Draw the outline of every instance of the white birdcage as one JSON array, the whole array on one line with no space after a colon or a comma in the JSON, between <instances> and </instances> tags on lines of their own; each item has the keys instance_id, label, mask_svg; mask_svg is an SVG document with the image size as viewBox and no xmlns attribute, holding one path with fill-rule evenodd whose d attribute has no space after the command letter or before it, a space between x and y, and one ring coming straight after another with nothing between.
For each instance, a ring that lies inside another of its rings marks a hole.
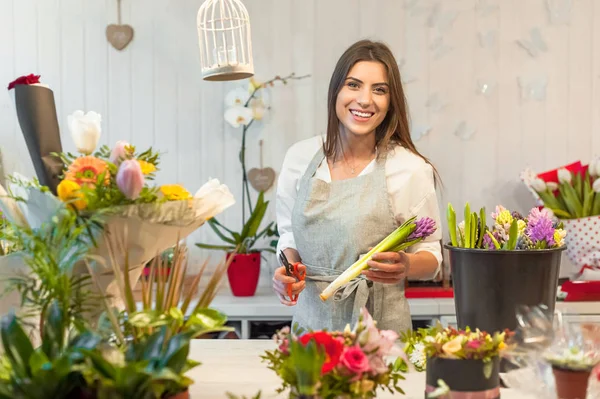
<instances>
[{"instance_id":1,"label":"white birdcage","mask_svg":"<svg viewBox=\"0 0 600 399\"><path fill-rule=\"evenodd\" d=\"M222 81L244 79L254 75L251 40L251 32L248 12L240 0L206 0L201 6L198 12L197 21L199 40L201 67L201 72L204 80L215 81Z\"/></svg>"}]
</instances>

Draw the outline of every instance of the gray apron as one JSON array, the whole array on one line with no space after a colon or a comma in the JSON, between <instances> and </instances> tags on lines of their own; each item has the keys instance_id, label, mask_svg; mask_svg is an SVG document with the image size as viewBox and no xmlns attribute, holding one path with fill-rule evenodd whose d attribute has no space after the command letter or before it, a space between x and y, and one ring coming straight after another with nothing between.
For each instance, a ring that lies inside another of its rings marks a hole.
<instances>
[{"instance_id":1,"label":"gray apron","mask_svg":"<svg viewBox=\"0 0 600 399\"><path fill-rule=\"evenodd\" d=\"M385 157L378 157L375 170L370 173L350 179L327 182L314 178L315 173L325 156L321 148L312 160L300 181L297 198L292 213L293 236L302 262L307 267L306 288L300 293L292 323L306 329L319 330L343 330L348 323L352 328L357 321L362 307L366 307L377 323L378 328L393 330L400 333L412 327L409 307L404 295L404 282L395 285L375 283L361 275L340 288L324 303L318 295L340 274L359 259L360 255L368 252L369 248L375 246L398 226L391 208L385 174Z\"/></svg>"}]
</instances>

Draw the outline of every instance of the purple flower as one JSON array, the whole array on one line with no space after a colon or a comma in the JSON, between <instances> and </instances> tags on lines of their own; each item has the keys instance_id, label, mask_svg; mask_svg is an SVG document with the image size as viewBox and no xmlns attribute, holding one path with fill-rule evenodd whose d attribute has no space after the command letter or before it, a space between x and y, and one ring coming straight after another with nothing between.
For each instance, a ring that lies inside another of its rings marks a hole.
<instances>
[{"instance_id":1,"label":"purple flower","mask_svg":"<svg viewBox=\"0 0 600 399\"><path fill-rule=\"evenodd\" d=\"M551 247L555 244L554 239L554 231L553 222L550 218L546 217L539 217L538 219L534 218L533 221L530 218L529 220L526 233L534 244L545 241L548 247Z\"/></svg>"},{"instance_id":2,"label":"purple flower","mask_svg":"<svg viewBox=\"0 0 600 399\"><path fill-rule=\"evenodd\" d=\"M436 229L436 225L434 220L428 217L424 217L416 221L416 226L412 233L411 233L407 239L407 241L411 241L417 239L425 238L432 234Z\"/></svg>"},{"instance_id":3,"label":"purple flower","mask_svg":"<svg viewBox=\"0 0 600 399\"><path fill-rule=\"evenodd\" d=\"M551 211L545 208L544 207L541 211L537 208L532 208L528 216L527 217L528 223L529 225L538 223L539 219L543 219L541 218L552 220L552 215Z\"/></svg>"}]
</instances>

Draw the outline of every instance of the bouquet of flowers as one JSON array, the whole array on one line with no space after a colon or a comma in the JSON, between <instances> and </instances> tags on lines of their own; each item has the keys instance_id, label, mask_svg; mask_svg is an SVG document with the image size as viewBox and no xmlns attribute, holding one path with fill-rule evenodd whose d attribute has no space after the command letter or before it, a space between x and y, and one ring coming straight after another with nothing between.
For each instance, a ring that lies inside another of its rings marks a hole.
<instances>
[{"instance_id":1,"label":"bouquet of flowers","mask_svg":"<svg viewBox=\"0 0 600 399\"><path fill-rule=\"evenodd\" d=\"M487 226L485 208L481 208L478 214L471 211L469 203L466 203L464 213L465 219L457 225L456 220L456 214L452 205L448 204L447 217L451 243L454 247L496 250L529 250L555 248L563 246L566 234L561 223L554 218L551 212L544 209L533 208L526 217L516 212L512 212L500 205L496 207L495 212L491 213L493 223L491 228Z\"/></svg>"},{"instance_id":2,"label":"bouquet of flowers","mask_svg":"<svg viewBox=\"0 0 600 399\"><path fill-rule=\"evenodd\" d=\"M278 389L278 394L290 388L290 398L309 397L324 399L349 398L374 398L377 388L382 388L392 392L404 393L398 384L407 368L402 350L394 344L399 334L388 330L379 330L367 310L363 308L354 329L347 328L342 332L312 331L304 333L291 334L288 327L280 331L273 337L279 348L267 352L261 357L283 381L282 387ZM396 361L388 364L385 357L397 356Z\"/></svg>"},{"instance_id":3,"label":"bouquet of flowers","mask_svg":"<svg viewBox=\"0 0 600 399\"><path fill-rule=\"evenodd\" d=\"M600 241L593 239L600 235L600 158L596 158L587 165L583 165L580 160L560 168L538 174L527 168L521 175L522 180L532 193L540 205L552 211L557 217L561 219L568 233L567 240L567 256L578 269L578 280L600 280Z\"/></svg>"},{"instance_id":4,"label":"bouquet of flowers","mask_svg":"<svg viewBox=\"0 0 600 399\"><path fill-rule=\"evenodd\" d=\"M427 359L434 357L453 359L464 359L481 360L486 363L490 362L492 358L500 356L507 347L506 341L512 334L509 330L492 334L478 330L473 331L468 327L464 330L458 330L451 327L443 328L439 322L433 326L408 332L402 335L401 339L404 344L404 350L409 360L416 370L421 371L426 370Z\"/></svg>"},{"instance_id":5,"label":"bouquet of flowers","mask_svg":"<svg viewBox=\"0 0 600 399\"><path fill-rule=\"evenodd\" d=\"M120 265L127 263L131 266L129 277L134 286L141 274L144 264L171 246L178 239L184 239L208 220L235 203L234 199L228 188L216 179L210 180L193 195L180 185L174 184L155 187L150 184L159 170L160 155L151 149L139 151L127 142L120 141L112 148L104 146L96 150L101 134L101 116L94 112L75 111L68 119L68 127L79 154L53 153L47 155L59 160L63 168L57 177L56 196L46 187L33 180L22 177L13 177L8 188L10 198L4 199L0 205L1 210L15 222L25 222L31 228L37 228L54 215L59 208L66 207L84 218L94 215L102 219L102 233L100 237L89 235L95 245L92 254L104 270L99 270L99 285L102 292L117 297L115 276L109 264L115 262ZM79 265L74 273L88 273L85 265ZM117 259L111 259L111 252L117 255Z\"/></svg>"}]
</instances>

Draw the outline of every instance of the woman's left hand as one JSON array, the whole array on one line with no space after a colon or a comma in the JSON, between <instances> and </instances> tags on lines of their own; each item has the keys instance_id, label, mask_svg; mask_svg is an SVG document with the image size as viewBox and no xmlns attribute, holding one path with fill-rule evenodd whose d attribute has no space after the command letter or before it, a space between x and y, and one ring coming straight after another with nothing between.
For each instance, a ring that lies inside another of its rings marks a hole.
<instances>
[{"instance_id":1,"label":"woman's left hand","mask_svg":"<svg viewBox=\"0 0 600 399\"><path fill-rule=\"evenodd\" d=\"M409 256L404 252L381 252L373 255L371 260L367 262L369 269L362 272L362 274L366 276L366 278L372 281L385 284L397 284L406 278L410 264Z\"/></svg>"}]
</instances>

